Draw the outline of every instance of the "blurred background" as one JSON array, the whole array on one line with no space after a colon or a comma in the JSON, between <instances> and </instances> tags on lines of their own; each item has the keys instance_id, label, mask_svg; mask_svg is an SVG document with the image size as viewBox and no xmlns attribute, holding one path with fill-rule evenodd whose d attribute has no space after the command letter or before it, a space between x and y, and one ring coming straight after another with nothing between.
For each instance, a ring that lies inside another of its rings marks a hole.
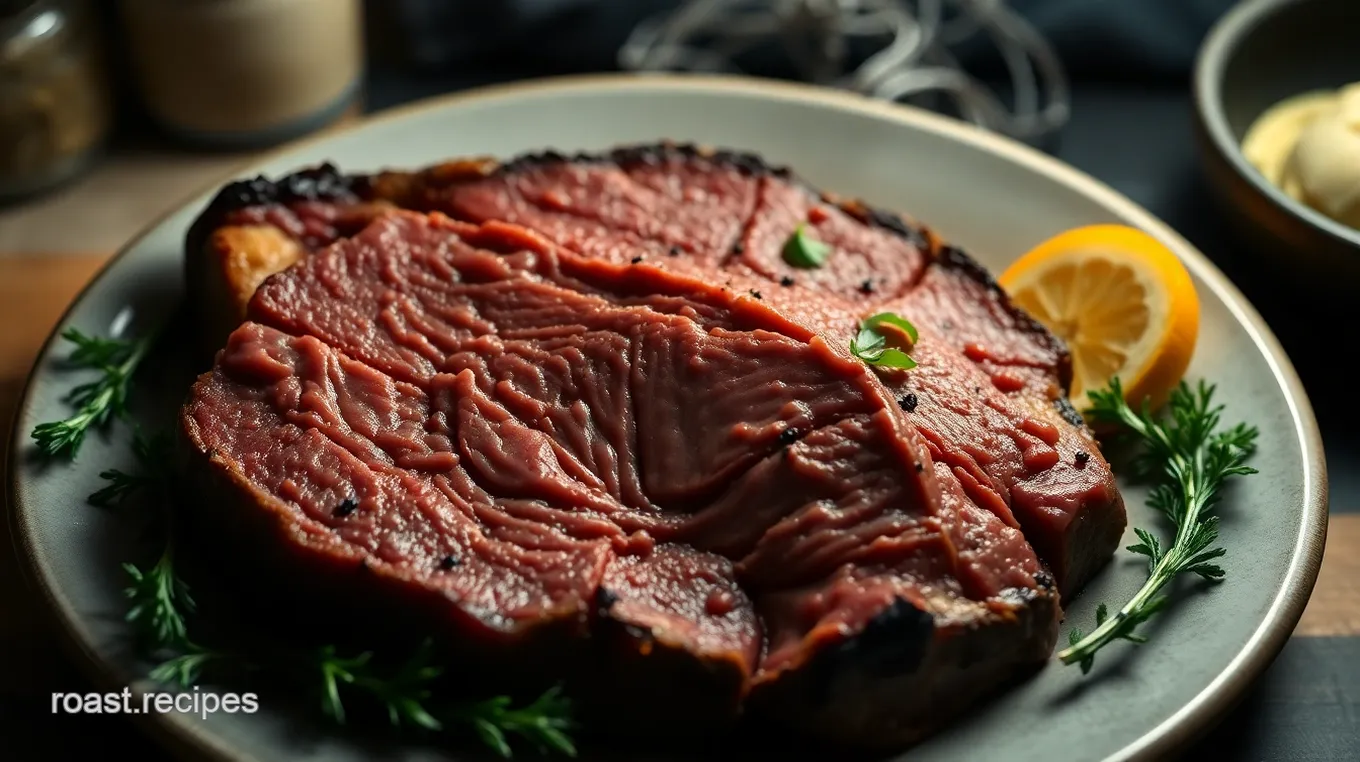
<instances>
[{"instance_id":1,"label":"blurred background","mask_svg":"<svg viewBox=\"0 0 1360 762\"><path fill-rule=\"evenodd\" d=\"M1199 41L1231 0L696 0L100 0L0 0L0 203L0 249L99 250L116 248L151 217L263 148L403 102L480 85L550 75L621 70L722 71L813 82L933 108L1058 152L1069 119L1098 118L1103 104L1085 98L1093 82L1123 88L1172 87L1182 93ZM72 236L51 221L95 197L106 200L95 208L99 229Z\"/></svg>"},{"instance_id":2,"label":"blurred background","mask_svg":"<svg viewBox=\"0 0 1360 762\"><path fill-rule=\"evenodd\" d=\"M1360 511L1360 417L1345 373L1336 373L1333 331L1318 331L1314 305L1281 294L1271 272L1242 255L1241 241L1212 202L1195 141L1191 73L1203 38L1235 0L361 0L0 0L0 266L0 310L34 330L0 330L0 420L6 419L37 347L72 295L109 256L154 219L273 146L414 100L484 85L554 75L607 71L718 71L812 82L930 108L1030 143L1111 185L1177 229L1224 270L1268 319L1303 375L1327 441L1333 513ZM1360 753L1360 671L1337 666L1360 663L1359 608L1345 634L1307 615L1274 667L1231 719L1191 755L1243 760L1356 759ZM0 599L0 652L8 655L0 684L0 759L83 759L110 746L160 758L122 719L53 717L38 698L55 685L68 689L77 681L27 605ZM1332 548L1311 607L1355 607L1360 560L1337 559ZM1333 518L1333 535L1345 530L1360 546L1360 522L1340 523ZM0 566L0 592L18 585L17 572Z\"/></svg>"}]
</instances>

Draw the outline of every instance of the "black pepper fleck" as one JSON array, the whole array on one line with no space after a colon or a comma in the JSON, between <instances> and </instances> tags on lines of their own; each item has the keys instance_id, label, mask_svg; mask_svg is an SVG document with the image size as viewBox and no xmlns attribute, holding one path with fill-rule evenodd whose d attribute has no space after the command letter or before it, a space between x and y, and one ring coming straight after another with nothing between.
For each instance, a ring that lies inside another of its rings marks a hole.
<instances>
[{"instance_id":1,"label":"black pepper fleck","mask_svg":"<svg viewBox=\"0 0 1360 762\"><path fill-rule=\"evenodd\" d=\"M631 261L632 264L640 264L643 260L643 256L635 256Z\"/></svg>"},{"instance_id":2,"label":"black pepper fleck","mask_svg":"<svg viewBox=\"0 0 1360 762\"><path fill-rule=\"evenodd\" d=\"M923 463L917 462L915 465L915 469L918 474L924 471L924 467Z\"/></svg>"},{"instance_id":3,"label":"black pepper fleck","mask_svg":"<svg viewBox=\"0 0 1360 762\"><path fill-rule=\"evenodd\" d=\"M867 295L874 293L874 287L871 280L866 279L860 284L859 289L860 292Z\"/></svg>"},{"instance_id":4,"label":"black pepper fleck","mask_svg":"<svg viewBox=\"0 0 1360 762\"><path fill-rule=\"evenodd\" d=\"M346 516L354 512L358 508L358 503L353 497L347 497L338 504L334 510L333 515L340 517Z\"/></svg>"},{"instance_id":5,"label":"black pepper fleck","mask_svg":"<svg viewBox=\"0 0 1360 762\"><path fill-rule=\"evenodd\" d=\"M752 289L749 293L750 293L752 297L758 300L762 300L762 294L757 290Z\"/></svg>"},{"instance_id":6,"label":"black pepper fleck","mask_svg":"<svg viewBox=\"0 0 1360 762\"><path fill-rule=\"evenodd\" d=\"M744 252L744 243L738 240L732 247L732 252L738 256Z\"/></svg>"},{"instance_id":7,"label":"black pepper fleck","mask_svg":"<svg viewBox=\"0 0 1360 762\"><path fill-rule=\"evenodd\" d=\"M898 399L899 406L905 411L909 413L913 412L919 403L918 397L913 393L909 393Z\"/></svg>"},{"instance_id":8,"label":"black pepper fleck","mask_svg":"<svg viewBox=\"0 0 1360 762\"><path fill-rule=\"evenodd\" d=\"M941 322L941 330L952 330L955 326L952 320L947 319Z\"/></svg>"},{"instance_id":9,"label":"black pepper fleck","mask_svg":"<svg viewBox=\"0 0 1360 762\"><path fill-rule=\"evenodd\" d=\"M449 570L461 565L461 561L454 555L447 555L440 561L440 567L445 570Z\"/></svg>"},{"instance_id":10,"label":"black pepper fleck","mask_svg":"<svg viewBox=\"0 0 1360 762\"><path fill-rule=\"evenodd\" d=\"M682 252L681 248L677 246L671 246L668 251L669 256L675 257L679 257Z\"/></svg>"},{"instance_id":11,"label":"black pepper fleck","mask_svg":"<svg viewBox=\"0 0 1360 762\"><path fill-rule=\"evenodd\" d=\"M798 440L798 434L793 428L786 428L777 436L777 441L780 446L787 446L792 444Z\"/></svg>"},{"instance_id":12,"label":"black pepper fleck","mask_svg":"<svg viewBox=\"0 0 1360 762\"><path fill-rule=\"evenodd\" d=\"M618 602L619 598L615 592L602 586L597 589L595 601L597 611L599 616L607 616L611 608Z\"/></svg>"},{"instance_id":13,"label":"black pepper fleck","mask_svg":"<svg viewBox=\"0 0 1360 762\"><path fill-rule=\"evenodd\" d=\"M781 278L779 282L781 286L788 287L793 286L795 282L793 278L786 275Z\"/></svg>"},{"instance_id":14,"label":"black pepper fleck","mask_svg":"<svg viewBox=\"0 0 1360 762\"><path fill-rule=\"evenodd\" d=\"M1075 464L1079 467L1083 467L1090 461L1090 455L1084 451L1078 451L1075 455Z\"/></svg>"}]
</instances>

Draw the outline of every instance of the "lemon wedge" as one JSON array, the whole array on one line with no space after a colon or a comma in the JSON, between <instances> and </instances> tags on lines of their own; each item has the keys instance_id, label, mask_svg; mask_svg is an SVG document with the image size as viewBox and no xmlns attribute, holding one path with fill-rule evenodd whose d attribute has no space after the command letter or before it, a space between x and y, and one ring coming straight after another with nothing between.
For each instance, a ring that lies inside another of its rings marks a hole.
<instances>
[{"instance_id":1,"label":"lemon wedge","mask_svg":"<svg viewBox=\"0 0 1360 762\"><path fill-rule=\"evenodd\" d=\"M1078 409L1087 407L1087 392L1107 388L1112 378L1119 377L1126 400L1137 409L1147 399L1154 408L1162 406L1187 370L1197 339L1200 313L1198 297L1189 273L1173 252L1146 232L1120 225L1097 225L1071 229L1043 242L1012 263L998 279L1015 303L1068 343L1073 365L1071 398Z\"/></svg>"}]
</instances>

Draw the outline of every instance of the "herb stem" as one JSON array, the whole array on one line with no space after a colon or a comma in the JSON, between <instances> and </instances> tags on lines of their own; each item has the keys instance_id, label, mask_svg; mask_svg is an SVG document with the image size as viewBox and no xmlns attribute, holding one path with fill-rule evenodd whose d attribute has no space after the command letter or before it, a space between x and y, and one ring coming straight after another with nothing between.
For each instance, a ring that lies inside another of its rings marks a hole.
<instances>
[{"instance_id":1,"label":"herb stem","mask_svg":"<svg viewBox=\"0 0 1360 762\"><path fill-rule=\"evenodd\" d=\"M1143 587L1112 617L1106 619L1087 635L1057 654L1057 658L1065 665L1083 662L1104 646L1117 639L1126 639L1125 629L1138 613L1147 609L1157 594L1175 575L1170 570L1177 564L1169 553L1157 566Z\"/></svg>"},{"instance_id":2,"label":"herb stem","mask_svg":"<svg viewBox=\"0 0 1360 762\"><path fill-rule=\"evenodd\" d=\"M83 366L100 370L102 375L98 380L77 386L67 398L77 406L77 413L64 420L39 424L30 434L45 455L74 457L91 427L102 426L114 415L123 415L126 411L126 400L132 376L148 352L153 342L151 335L128 342L89 337L74 328L62 333L63 338L78 345L71 361Z\"/></svg>"},{"instance_id":3,"label":"herb stem","mask_svg":"<svg viewBox=\"0 0 1360 762\"><path fill-rule=\"evenodd\" d=\"M1138 465L1142 477L1154 477L1159 482L1150 495L1148 502L1176 526L1170 547L1164 547L1152 533L1142 529L1134 529L1141 542L1126 549L1149 558L1149 576L1141 589L1110 618L1103 603L1096 611L1096 627L1086 636L1076 629L1070 632L1069 646L1056 655L1063 664L1080 664L1083 673L1090 671L1096 651L1121 638L1141 645L1147 639L1134 631L1168 603L1168 597L1160 594L1169 582L1181 573L1194 573L1209 581L1220 581L1225 571L1213 562L1225 554L1223 547L1213 547L1218 537L1217 517L1209 515L1223 483L1231 476L1256 473L1244 463L1254 451L1257 429L1242 424L1217 433L1222 406L1212 405L1213 387L1201 383L1195 392L1183 382L1170 397L1170 422L1158 422L1146 406L1139 412L1128 406L1117 378L1107 390L1091 392L1093 417L1119 424L1145 447Z\"/></svg>"}]
</instances>

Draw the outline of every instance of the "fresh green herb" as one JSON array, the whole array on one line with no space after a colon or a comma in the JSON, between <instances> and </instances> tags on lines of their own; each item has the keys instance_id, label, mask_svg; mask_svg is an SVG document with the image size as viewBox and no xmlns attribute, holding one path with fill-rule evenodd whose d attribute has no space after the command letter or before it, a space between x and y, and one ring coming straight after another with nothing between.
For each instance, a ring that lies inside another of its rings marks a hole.
<instances>
[{"instance_id":1,"label":"fresh green herb","mask_svg":"<svg viewBox=\"0 0 1360 762\"><path fill-rule=\"evenodd\" d=\"M180 646L185 649L183 652L170 657L151 670L148 676L153 680L160 683L174 684L182 688L188 688L198 683L206 666L213 662L229 660L232 656L222 652L205 649L187 640Z\"/></svg>"},{"instance_id":2,"label":"fresh green herb","mask_svg":"<svg viewBox=\"0 0 1360 762\"><path fill-rule=\"evenodd\" d=\"M792 266L802 268L814 268L822 266L830 254L830 247L825 243L814 238L807 232L805 224L800 223L787 240L783 248L783 259Z\"/></svg>"},{"instance_id":3,"label":"fresh green herb","mask_svg":"<svg viewBox=\"0 0 1360 762\"><path fill-rule=\"evenodd\" d=\"M78 386L70 392L66 400L76 408L76 413L65 420L40 424L30 433L40 451L50 457L63 456L74 458L90 428L105 426L112 417L125 415L128 389L132 376L151 345L150 337L127 341L88 336L74 327L62 332L62 338L76 346L69 359L74 366L100 371L99 379Z\"/></svg>"},{"instance_id":4,"label":"fresh green herb","mask_svg":"<svg viewBox=\"0 0 1360 762\"><path fill-rule=\"evenodd\" d=\"M106 480L109 484L90 495L88 501L93 505L103 508L113 507L120 504L144 488L154 484L154 478L144 476L140 474L129 474L117 469L107 469L99 474L100 478Z\"/></svg>"},{"instance_id":5,"label":"fresh green herb","mask_svg":"<svg viewBox=\"0 0 1360 762\"><path fill-rule=\"evenodd\" d=\"M452 716L470 724L483 742L506 758L511 757L511 748L506 737L507 733L521 736L537 746L540 752L555 751L569 757L575 757L577 752L575 745L567 734L573 726L569 703L558 688L554 686L529 705L518 709L512 708L509 697L497 697L467 705L453 712Z\"/></svg>"},{"instance_id":6,"label":"fresh green herb","mask_svg":"<svg viewBox=\"0 0 1360 762\"><path fill-rule=\"evenodd\" d=\"M316 660L320 675L323 712L335 722L343 724L347 718L341 688L363 694L386 708L390 722L395 726L412 726L438 732L446 729L446 723L469 726L483 742L507 759L513 755L508 736L516 735L536 745L540 751L552 750L571 757L576 756L576 748L567 733L573 726L569 702L555 686L527 706L513 708L509 696L499 696L480 701L455 705L444 712L431 707L432 684L442 675L442 669L430 663L431 643L427 640L412 658L389 673L376 666L371 651L351 657L340 656L332 645L321 649Z\"/></svg>"},{"instance_id":7,"label":"fresh green herb","mask_svg":"<svg viewBox=\"0 0 1360 762\"><path fill-rule=\"evenodd\" d=\"M152 566L144 570L130 563L123 564L124 571L132 578L132 584L123 591L132 602L125 618L137 628L141 640L150 651L178 650L188 642L185 614L193 612L195 605L186 585L175 574L173 563L173 545L167 544L158 561Z\"/></svg>"},{"instance_id":8,"label":"fresh green herb","mask_svg":"<svg viewBox=\"0 0 1360 762\"><path fill-rule=\"evenodd\" d=\"M161 469L170 461L170 439L162 434L147 438L139 430L134 432L133 451L142 469L143 473L129 473L116 469L107 469L98 475L110 483L89 496L89 502L93 505L106 508L119 505L135 494L151 488L160 483L162 479Z\"/></svg>"},{"instance_id":9,"label":"fresh green herb","mask_svg":"<svg viewBox=\"0 0 1360 762\"><path fill-rule=\"evenodd\" d=\"M1218 518L1210 514L1220 495L1221 488L1229 477L1257 473L1245 464L1255 450L1258 429L1240 423L1224 431L1217 431L1223 407L1212 403L1214 388L1201 382L1194 391L1183 381L1169 399L1169 420L1159 422L1146 403L1137 412L1126 403L1118 380L1113 380L1107 390L1088 393L1093 406L1087 413L1095 420L1117 424L1143 447L1135 466L1135 475L1156 481L1148 502L1176 527L1172 543L1166 548L1150 531L1135 529L1141 542L1126 549L1149 558L1149 579L1132 599L1110 617L1104 603L1097 609L1095 629L1086 635L1075 629L1070 633L1069 647L1057 654L1063 664L1079 664L1084 674L1090 671L1097 651L1115 640L1147 642L1135 629L1167 605L1170 598L1160 592L1172 579L1186 572L1217 583L1226 573L1216 562L1227 551L1215 545L1218 535Z\"/></svg>"},{"instance_id":10,"label":"fresh green herb","mask_svg":"<svg viewBox=\"0 0 1360 762\"><path fill-rule=\"evenodd\" d=\"M338 723L345 723L346 716L340 693L340 686L344 685L367 694L385 706L391 723L396 726L410 725L438 731L443 729L443 725L424 708L430 697L430 684L441 675L443 669L430 663L430 644L427 640L414 656L389 675L372 666L372 652L365 652L353 657L340 657L333 646L326 646L320 650L317 662L322 685L322 707L325 714Z\"/></svg>"},{"instance_id":11,"label":"fresh green herb","mask_svg":"<svg viewBox=\"0 0 1360 762\"><path fill-rule=\"evenodd\" d=\"M861 322L859 332L851 341L850 348L853 355L872 365L904 369L916 368L917 363L903 350L887 346L887 337L880 328L885 325L891 325L903 330L913 345L920 339L917 330L909 321L894 313L884 313L874 315Z\"/></svg>"}]
</instances>

